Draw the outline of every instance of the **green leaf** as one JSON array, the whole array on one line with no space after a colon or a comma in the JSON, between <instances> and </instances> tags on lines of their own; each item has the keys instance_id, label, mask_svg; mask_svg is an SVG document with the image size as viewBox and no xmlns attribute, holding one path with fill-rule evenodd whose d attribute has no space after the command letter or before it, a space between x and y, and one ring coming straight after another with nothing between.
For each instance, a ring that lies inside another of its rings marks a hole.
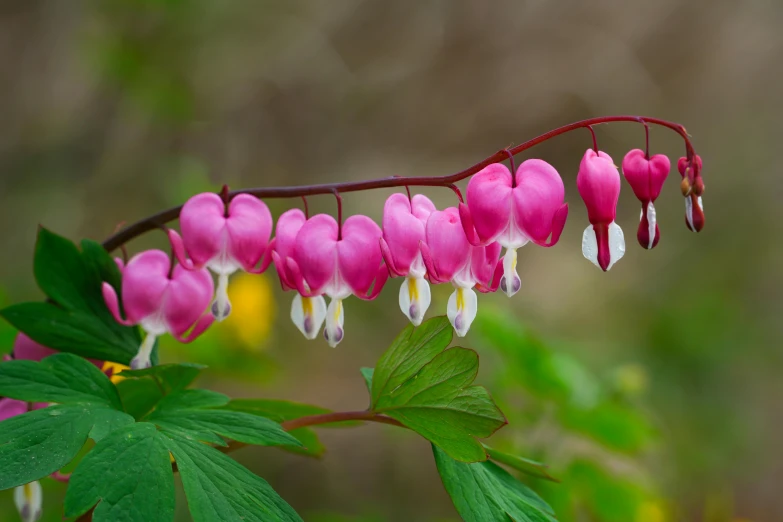
<instances>
[{"instance_id":1,"label":"green leaf","mask_svg":"<svg viewBox=\"0 0 783 522\"><path fill-rule=\"evenodd\" d=\"M383 355L375 367L372 390L372 402L373 406L381 395L393 392L396 388L416 374L422 366L430 361L450 344L453 336L453 329L446 317L440 316L426 321L416 328L410 325L405 328Z\"/></svg>"},{"instance_id":2,"label":"green leaf","mask_svg":"<svg viewBox=\"0 0 783 522\"><path fill-rule=\"evenodd\" d=\"M531 476L555 482L561 482L553 477L548 473L546 465L529 459L524 458L501 451L484 444L485 449L492 460L506 465L516 470Z\"/></svg>"},{"instance_id":3,"label":"green leaf","mask_svg":"<svg viewBox=\"0 0 783 522\"><path fill-rule=\"evenodd\" d=\"M191 514L195 522L233 521L240 520L247 522L302 522L302 520L290 506L274 491L268 483L219 451L176 433L164 432L168 439L168 448L175 458L187 498Z\"/></svg>"},{"instance_id":4,"label":"green leaf","mask_svg":"<svg viewBox=\"0 0 783 522\"><path fill-rule=\"evenodd\" d=\"M143 378L141 379L125 379L115 384L126 412L138 420L142 418L152 410L164 396L159 384L155 380Z\"/></svg>"},{"instance_id":5,"label":"green leaf","mask_svg":"<svg viewBox=\"0 0 783 522\"><path fill-rule=\"evenodd\" d=\"M374 370L374 368L368 368L364 367L359 369L360 371L367 387L369 393L372 393L372 385Z\"/></svg>"},{"instance_id":6,"label":"green leaf","mask_svg":"<svg viewBox=\"0 0 783 522\"><path fill-rule=\"evenodd\" d=\"M458 462L434 445L433 450L437 467L446 490L450 496L457 511L465 522L509 522L509 519L515 522L555 522L556 518L551 508L531 490L493 462L484 462L469 464Z\"/></svg>"},{"instance_id":7,"label":"green leaf","mask_svg":"<svg viewBox=\"0 0 783 522\"><path fill-rule=\"evenodd\" d=\"M183 389L190 385L198 376L202 370L207 367L203 365L188 363L181 363L177 364L168 364L153 366L149 368L134 370L126 370L120 373L123 378L133 378L150 377L156 380L167 393Z\"/></svg>"},{"instance_id":8,"label":"green leaf","mask_svg":"<svg viewBox=\"0 0 783 522\"><path fill-rule=\"evenodd\" d=\"M71 354L59 353L48 357L39 362L24 360L13 360L0 364L0 396L31 402L80 403L98 403L110 406L118 410L123 409L116 389L107 377L100 370L87 360Z\"/></svg>"},{"instance_id":9,"label":"green leaf","mask_svg":"<svg viewBox=\"0 0 783 522\"><path fill-rule=\"evenodd\" d=\"M65 517L77 517L85 513L97 503L92 518L95 522L122 520L130 522L165 522L174 520L174 478L169 457L168 439L151 424L142 422L116 432L99 443L82 461L71 476L65 498Z\"/></svg>"},{"instance_id":10,"label":"green leaf","mask_svg":"<svg viewBox=\"0 0 783 522\"><path fill-rule=\"evenodd\" d=\"M137 423L102 440L82 461L71 476L65 499L65 517L76 517L85 513L97 503L91 519L96 522L121 520L131 522L169 522L174 520L175 497L174 480L169 454L168 439L150 423Z\"/></svg>"},{"instance_id":11,"label":"green leaf","mask_svg":"<svg viewBox=\"0 0 783 522\"><path fill-rule=\"evenodd\" d=\"M132 418L122 413L102 406L92 407L81 405L56 405L12 417L0 423L0 475L0 490L22 485L42 478L60 469L71 461L81 449L89 436L99 439L111 430L133 422Z\"/></svg>"},{"instance_id":12,"label":"green leaf","mask_svg":"<svg viewBox=\"0 0 783 522\"><path fill-rule=\"evenodd\" d=\"M87 268L78 249L74 243L41 227L39 231L35 249L34 266L34 275L39 287L46 295L66 309L91 312L92 308L85 294L85 290L90 283Z\"/></svg>"},{"instance_id":13,"label":"green leaf","mask_svg":"<svg viewBox=\"0 0 783 522\"><path fill-rule=\"evenodd\" d=\"M59 351L74 353L83 357L112 361L128 365L138 350L140 341L131 337L118 337L108 325L89 313L77 311L68 311L46 302L28 302L10 306L0 311L0 315L15 327L40 344Z\"/></svg>"},{"instance_id":14,"label":"green leaf","mask_svg":"<svg viewBox=\"0 0 783 522\"><path fill-rule=\"evenodd\" d=\"M566 427L585 434L607 447L619 451L629 453L637 453L647 448L654 439L654 430L649 421L645 416L628 405L609 399L587 409L575 408L567 408L561 414L562 422Z\"/></svg>"},{"instance_id":15,"label":"green leaf","mask_svg":"<svg viewBox=\"0 0 783 522\"><path fill-rule=\"evenodd\" d=\"M466 462L486 461L487 455L482 444L475 439L489 436L506 424L506 420L485 388L471 385L478 372L478 355L472 350L456 347L440 352L413 372L408 370L409 378L392 387L386 386L379 396L375 396L374 411L385 414L399 421L434 443L455 459ZM414 353L422 353L420 348ZM406 360L402 358L402 364L406 364ZM422 362L417 356L416 361Z\"/></svg>"},{"instance_id":16,"label":"green leaf","mask_svg":"<svg viewBox=\"0 0 783 522\"><path fill-rule=\"evenodd\" d=\"M328 413L332 411L316 406L283 400L261 399L234 399L221 408L227 410L243 412L268 418L279 423L289 420L306 416ZM295 453L313 457L320 457L325 453L326 449L315 432L309 428L298 428L287 433L299 441L300 445L284 445L279 448ZM321 425L321 427L329 427L329 425Z\"/></svg>"},{"instance_id":17,"label":"green leaf","mask_svg":"<svg viewBox=\"0 0 783 522\"><path fill-rule=\"evenodd\" d=\"M191 433L195 437L205 442L222 445L226 444L217 435L244 443L269 446L283 445L290 446L301 446L299 440L284 431L279 424L265 417L242 412L223 409L212 409L226 404L228 400L226 396L205 390L183 390L165 397L151 414L147 416L148 420L163 428Z\"/></svg>"}]
</instances>

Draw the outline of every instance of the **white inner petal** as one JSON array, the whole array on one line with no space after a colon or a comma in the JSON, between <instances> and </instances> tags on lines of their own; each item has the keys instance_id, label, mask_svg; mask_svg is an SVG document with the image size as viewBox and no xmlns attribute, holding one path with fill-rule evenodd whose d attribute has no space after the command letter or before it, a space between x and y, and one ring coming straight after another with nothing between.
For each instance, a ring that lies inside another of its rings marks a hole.
<instances>
[{"instance_id":1,"label":"white inner petal","mask_svg":"<svg viewBox=\"0 0 783 522\"><path fill-rule=\"evenodd\" d=\"M501 282L501 289L510 297L519 291L521 285L521 281L516 271L517 259L517 252L516 248L507 248L503 258L503 268L504 272L503 279Z\"/></svg>"},{"instance_id":2,"label":"white inner petal","mask_svg":"<svg viewBox=\"0 0 783 522\"><path fill-rule=\"evenodd\" d=\"M151 352L154 346L157 335L148 332L143 341L137 353L131 361L129 366L133 369L140 369L149 368L151 365Z\"/></svg>"},{"instance_id":3,"label":"white inner petal","mask_svg":"<svg viewBox=\"0 0 783 522\"><path fill-rule=\"evenodd\" d=\"M613 221L609 226L609 239L610 259L610 263L606 270L608 270L625 255L625 243L623 231L620 226Z\"/></svg>"},{"instance_id":4,"label":"white inner petal","mask_svg":"<svg viewBox=\"0 0 783 522\"><path fill-rule=\"evenodd\" d=\"M598 248L596 235L592 223L584 231L582 241L582 252L584 257L600 268L598 261Z\"/></svg>"},{"instance_id":5,"label":"white inner petal","mask_svg":"<svg viewBox=\"0 0 783 522\"><path fill-rule=\"evenodd\" d=\"M464 337L468 331L477 314L477 295L471 288L457 287L450 297L447 306L447 316L459 337Z\"/></svg>"},{"instance_id":6,"label":"white inner petal","mask_svg":"<svg viewBox=\"0 0 783 522\"><path fill-rule=\"evenodd\" d=\"M333 298L329 304L326 315L326 324L324 332L324 335L328 343L331 347L335 347L340 343L344 336L343 323L344 325L344 310L342 302L342 299Z\"/></svg>"},{"instance_id":7,"label":"white inner petal","mask_svg":"<svg viewBox=\"0 0 783 522\"><path fill-rule=\"evenodd\" d=\"M517 227L514 215L515 214L514 205L512 205L512 211L509 218L509 222L505 230L498 236L497 240L503 247L515 249L519 248L525 245L529 242L529 238Z\"/></svg>"},{"instance_id":8,"label":"white inner petal","mask_svg":"<svg viewBox=\"0 0 783 522\"><path fill-rule=\"evenodd\" d=\"M652 202L649 202L647 206L648 233L649 234L648 249L652 249L654 245L656 228L656 211L654 206Z\"/></svg>"},{"instance_id":9,"label":"white inner petal","mask_svg":"<svg viewBox=\"0 0 783 522\"><path fill-rule=\"evenodd\" d=\"M212 305L211 310L213 315L217 321L222 321L227 318L230 313L231 309L228 293L229 275L222 273L218 277L218 283L216 291L216 297Z\"/></svg>"},{"instance_id":10,"label":"white inner petal","mask_svg":"<svg viewBox=\"0 0 783 522\"><path fill-rule=\"evenodd\" d=\"M219 275L229 275L241 268L241 265L229 255L228 250L229 236L227 228L224 227L221 233L221 247L220 252L207 263L206 266L215 273Z\"/></svg>"},{"instance_id":11,"label":"white inner petal","mask_svg":"<svg viewBox=\"0 0 783 522\"><path fill-rule=\"evenodd\" d=\"M303 335L310 340L314 339L317 335L326 317L327 310L323 296L309 297L303 297L297 293L293 300L291 310L291 319Z\"/></svg>"},{"instance_id":12,"label":"white inner petal","mask_svg":"<svg viewBox=\"0 0 783 522\"><path fill-rule=\"evenodd\" d=\"M32 482L15 488L14 495L14 502L20 514L22 522L34 522L40 519L42 507L42 488L37 480Z\"/></svg>"},{"instance_id":13,"label":"white inner petal","mask_svg":"<svg viewBox=\"0 0 783 522\"><path fill-rule=\"evenodd\" d=\"M692 201L690 196L686 196L685 199L686 215L686 219L691 230L695 230L693 222L693 214Z\"/></svg>"},{"instance_id":14,"label":"white inner petal","mask_svg":"<svg viewBox=\"0 0 783 522\"><path fill-rule=\"evenodd\" d=\"M408 317L412 324L416 326L420 325L427 310L431 302L431 296L429 284L424 278L409 275L405 279L400 287L399 300L401 311Z\"/></svg>"}]
</instances>

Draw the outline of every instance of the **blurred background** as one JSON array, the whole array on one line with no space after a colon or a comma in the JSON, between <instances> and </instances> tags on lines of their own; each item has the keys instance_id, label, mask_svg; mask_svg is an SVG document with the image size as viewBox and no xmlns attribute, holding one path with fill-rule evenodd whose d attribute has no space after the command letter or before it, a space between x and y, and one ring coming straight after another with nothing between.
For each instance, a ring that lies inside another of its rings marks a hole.
<instances>
[{"instance_id":1,"label":"blurred background","mask_svg":"<svg viewBox=\"0 0 783 522\"><path fill-rule=\"evenodd\" d=\"M571 212L562 239L553 250L529 245L518 252L522 291L510 300L503 294L481 296L477 324L461 344L477 348L483 358L479 382L489 387L512 422L496 436L502 446L547 463L561 483L529 482L554 506L563 522L783 521L781 437L783 418L780 218L783 61L783 4L776 0L530 1L332 0L328 1L98 0L3 0L0 7L0 282L5 303L41 298L30 269L38 224L71 238L104 239L122 222L130 223L205 190L345 181L397 175L432 176L459 171L501 149L572 121L605 114L642 114L682 122L704 160L706 227L698 236L685 229L678 174L673 172L657 205L662 238L656 249L645 252L634 241L640 205L625 184L616 219L628 237L628 254L606 275L581 257L581 234L588 222L574 183L578 164L590 142L587 130L553 139L519 157L541 157L556 166L563 177ZM282 293L273 269L265 275L233 280L234 315L192 346L163 345L162 360L190 360L211 366L199 383L238 397L287 398L338 409L361 409L368 403L359 366L372 366L406 321L397 306L397 279L374 303L346 302L346 340L334 351L321 341L305 342L288 318L292 295ZM266 479L310 522L458 521L436 472L427 443L411 434L381 425L321 432L327 454L319 460L251 447L234 455ZM597 127L598 143L618 164L626 152L645 143L641 125L621 123ZM345 213L365 213L379 221L387 191L345 195ZM675 160L685 151L677 134L653 127L650 148ZM63 487L47 481L45 520L59 520ZM130 252L167 245L163 234L155 231L129 244ZM10 491L0 493L0 520L15 520ZM450 288L436 288L430 314L444 312ZM439 207L456 204L450 190L426 189ZM335 212L332 197L311 198L311 211ZM267 201L276 216L300 201ZM3 350L9 350L13 332L3 325Z\"/></svg>"}]
</instances>

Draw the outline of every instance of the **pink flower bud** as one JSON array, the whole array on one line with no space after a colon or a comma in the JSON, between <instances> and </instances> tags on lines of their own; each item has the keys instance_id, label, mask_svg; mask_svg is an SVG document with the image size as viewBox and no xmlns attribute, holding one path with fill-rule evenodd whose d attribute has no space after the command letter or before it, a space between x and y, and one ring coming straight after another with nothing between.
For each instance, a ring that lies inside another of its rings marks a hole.
<instances>
[{"instance_id":1,"label":"pink flower bud","mask_svg":"<svg viewBox=\"0 0 783 522\"><path fill-rule=\"evenodd\" d=\"M661 154L655 155L648 159L644 151L637 149L633 149L623 158L622 167L623 173L626 179L631 186L636 196L642 203L642 211L637 236L639 243L643 248L652 249L659 241L660 233L657 223L654 202L659 195L670 170L670 161L666 156Z\"/></svg>"},{"instance_id":2,"label":"pink flower bud","mask_svg":"<svg viewBox=\"0 0 783 522\"><path fill-rule=\"evenodd\" d=\"M26 413L28 410L28 406L26 402L8 398L0 398L0 421L19 415Z\"/></svg>"},{"instance_id":3,"label":"pink flower bud","mask_svg":"<svg viewBox=\"0 0 783 522\"><path fill-rule=\"evenodd\" d=\"M188 270L177 264L171 272L170 257L160 250L148 250L133 257L124 269L122 275L122 302L127 319L122 318L119 308L118 298L112 286L107 283L103 283L103 296L108 308L119 323L129 326L139 324L147 334L136 356L131 362L131 369L150 367L150 354L157 336L170 333L183 343L191 342L207 329L213 321L213 316L205 313L213 297L213 281L205 268Z\"/></svg>"},{"instance_id":4,"label":"pink flower bud","mask_svg":"<svg viewBox=\"0 0 783 522\"><path fill-rule=\"evenodd\" d=\"M405 276L405 280L400 287L399 302L402 311L414 325L419 326L431 302L431 295L429 285L425 278L426 270L419 247L419 242L425 239L425 225L431 213L435 211L435 205L424 195L415 195L410 201L405 194L397 193L390 196L385 203L383 217L383 236L380 240L380 248L390 274L394 276Z\"/></svg>"},{"instance_id":5,"label":"pink flower bud","mask_svg":"<svg viewBox=\"0 0 783 522\"><path fill-rule=\"evenodd\" d=\"M620 189L620 175L610 156L605 153L588 149L582 159L577 178L577 188L587 208L590 225L584 230L582 245L583 255L606 272L625 254L625 244L622 230L615 222L616 210Z\"/></svg>"},{"instance_id":6,"label":"pink flower bud","mask_svg":"<svg viewBox=\"0 0 783 522\"><path fill-rule=\"evenodd\" d=\"M383 265L379 244L382 234L380 227L368 217L359 215L349 217L344 223L341 230L334 218L325 214L319 214L306 221L297 234L292 255L287 260L286 269L301 295L309 297L324 294L332 298L327 311L324 335L328 343L334 347L342 340L344 317L342 301L351 294L363 299L375 299L388 279L388 269Z\"/></svg>"},{"instance_id":7,"label":"pink flower bud","mask_svg":"<svg viewBox=\"0 0 783 522\"><path fill-rule=\"evenodd\" d=\"M521 282L516 272L517 255L516 250L531 241L541 246L550 247L557 243L567 218L568 208L564 201L564 188L562 180L555 168L542 160L532 159L522 163L515 172L516 184L512 183L511 172L502 164L492 164L473 176L467 186L467 205L461 204L459 210L466 236L472 245L486 245L494 241L506 248L503 265L504 273L500 286L507 295L511 296L519 290Z\"/></svg>"},{"instance_id":8,"label":"pink flower bud","mask_svg":"<svg viewBox=\"0 0 783 522\"><path fill-rule=\"evenodd\" d=\"M247 194L236 195L230 202L227 208L221 197L213 193L202 193L191 198L183 207L180 217L181 237L173 230L169 230L169 239L181 265L189 269L206 267L219 275L217 295L213 311L217 320L222 320L230 314L230 305L227 294L228 276L239 269L254 273L261 273L266 269L271 258L265 255L272 229L272 217L266 205L259 199Z\"/></svg>"},{"instance_id":9,"label":"pink flower bud","mask_svg":"<svg viewBox=\"0 0 783 522\"><path fill-rule=\"evenodd\" d=\"M694 155L692 163L689 164L687 157L681 157L678 161L678 170L683 178L683 185L687 179L688 191L684 192L686 209L685 216L686 226L692 231L697 232L701 231L704 226L705 221L702 196L704 185L701 177L702 163L700 156Z\"/></svg>"}]
</instances>

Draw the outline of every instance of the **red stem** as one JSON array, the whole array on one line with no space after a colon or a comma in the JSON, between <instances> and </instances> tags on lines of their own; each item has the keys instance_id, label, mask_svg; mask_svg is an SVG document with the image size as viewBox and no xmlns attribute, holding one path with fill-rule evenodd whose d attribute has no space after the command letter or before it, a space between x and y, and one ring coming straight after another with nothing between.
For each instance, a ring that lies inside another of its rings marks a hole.
<instances>
[{"instance_id":1,"label":"red stem","mask_svg":"<svg viewBox=\"0 0 783 522\"><path fill-rule=\"evenodd\" d=\"M593 145L593 149L596 154L598 154L599 150L598 148L596 135L594 130L592 126L587 127L591 134Z\"/></svg>"},{"instance_id":2,"label":"red stem","mask_svg":"<svg viewBox=\"0 0 783 522\"><path fill-rule=\"evenodd\" d=\"M351 411L347 412L337 412L308 416L290 420L280 423L285 431L290 431L303 427L349 421L368 421L388 424L400 427L403 425L392 418L370 411Z\"/></svg>"},{"instance_id":3,"label":"red stem","mask_svg":"<svg viewBox=\"0 0 783 522\"><path fill-rule=\"evenodd\" d=\"M447 187L478 172L490 164L501 162L508 157L509 152L513 156L555 137L580 128L588 128L593 125L616 122L632 122L662 126L671 129L680 135L685 142L687 159L692 160L695 153L692 144L684 127L680 124L656 118L627 115L618 115L593 118L572 123L552 130L509 149L504 149L499 151L471 167L450 175L421 177L389 177L372 180L302 186L250 188L230 192L230 197L245 193L261 198L286 198L325 194L332 194L336 190L341 193L393 187L420 186ZM132 239L178 218L182 205L162 211L135 223L109 237L102 245L109 251L113 251Z\"/></svg>"}]
</instances>

